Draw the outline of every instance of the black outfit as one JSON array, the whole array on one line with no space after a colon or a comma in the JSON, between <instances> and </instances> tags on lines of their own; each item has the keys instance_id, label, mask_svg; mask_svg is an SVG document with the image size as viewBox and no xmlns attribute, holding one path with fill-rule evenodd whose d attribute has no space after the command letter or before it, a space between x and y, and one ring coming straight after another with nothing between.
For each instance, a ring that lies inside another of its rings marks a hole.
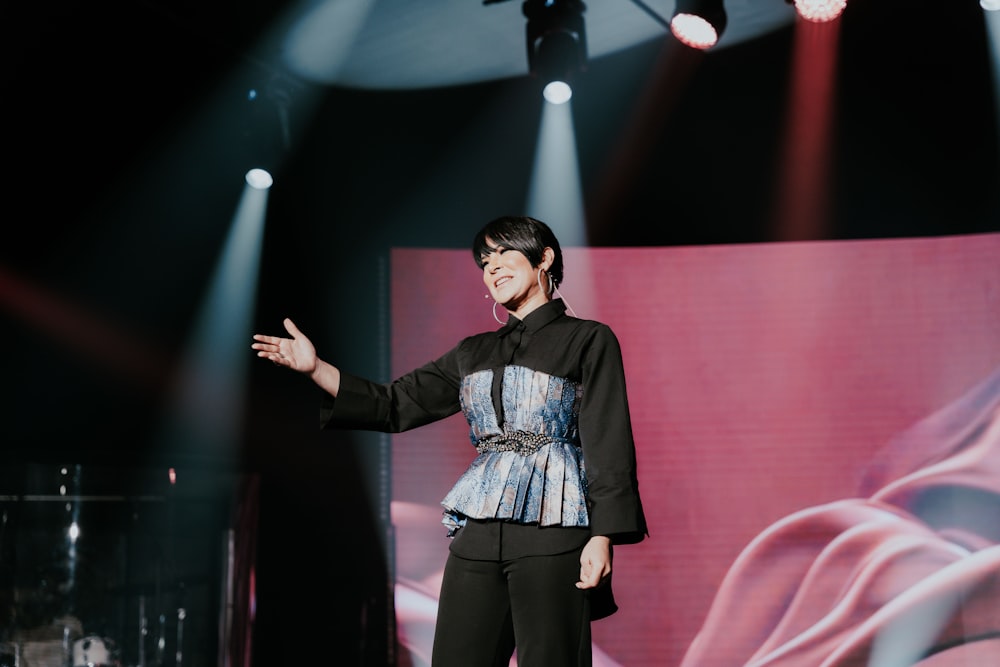
<instances>
[{"instance_id":1,"label":"black outfit","mask_svg":"<svg viewBox=\"0 0 1000 667\"><path fill-rule=\"evenodd\" d=\"M512 316L501 330L469 336L441 357L387 384L374 383L343 372L337 399L325 395L320 415L322 428L354 428L395 433L415 428L463 411L470 425L470 439L480 453L443 503L452 541L443 583L435 636L434 666L506 666L516 635L519 666L574 667L590 664L590 621L617 611L609 581L590 591L576 590L580 551L592 535L608 536L614 545L640 542L648 533L638 489L635 453L620 346L612 330L602 323L567 316L564 301L556 299L534 310L521 321Z\"/></svg>"}]
</instances>

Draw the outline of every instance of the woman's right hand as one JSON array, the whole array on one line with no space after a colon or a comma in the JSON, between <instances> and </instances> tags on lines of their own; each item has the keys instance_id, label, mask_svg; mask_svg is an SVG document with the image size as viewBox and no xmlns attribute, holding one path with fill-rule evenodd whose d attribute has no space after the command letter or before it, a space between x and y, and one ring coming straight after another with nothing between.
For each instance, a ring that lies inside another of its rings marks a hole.
<instances>
[{"instance_id":1,"label":"woman's right hand","mask_svg":"<svg viewBox=\"0 0 1000 667\"><path fill-rule=\"evenodd\" d=\"M250 346L257 351L257 356L269 360L278 365L306 374L312 374L316 369L318 361L315 349L309 338L299 330L290 318L285 318L283 324L290 338L257 334L253 335L254 343Z\"/></svg>"}]
</instances>

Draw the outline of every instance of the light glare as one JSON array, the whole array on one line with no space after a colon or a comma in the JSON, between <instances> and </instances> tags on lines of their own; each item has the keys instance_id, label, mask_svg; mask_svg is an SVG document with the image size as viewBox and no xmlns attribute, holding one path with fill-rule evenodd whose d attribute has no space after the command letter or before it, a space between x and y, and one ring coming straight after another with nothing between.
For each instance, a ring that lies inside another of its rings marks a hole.
<instances>
[{"instance_id":1,"label":"light glare","mask_svg":"<svg viewBox=\"0 0 1000 667\"><path fill-rule=\"evenodd\" d=\"M692 14L682 13L674 16L670 23L672 33L679 40L690 47L703 50L715 45L718 40L718 34L710 22L699 16Z\"/></svg>"},{"instance_id":2,"label":"light glare","mask_svg":"<svg viewBox=\"0 0 1000 667\"><path fill-rule=\"evenodd\" d=\"M562 81L552 81L545 86L543 90L543 96L550 104L562 104L568 101L572 95L572 89L568 84Z\"/></svg>"},{"instance_id":3,"label":"light glare","mask_svg":"<svg viewBox=\"0 0 1000 667\"><path fill-rule=\"evenodd\" d=\"M263 190L270 188L273 183L273 179L269 172L260 168L254 168L247 172L245 177L247 184L256 189Z\"/></svg>"},{"instance_id":4,"label":"light glare","mask_svg":"<svg viewBox=\"0 0 1000 667\"><path fill-rule=\"evenodd\" d=\"M804 19L815 22L826 22L831 21L840 16L846 7L846 0L795 0L795 5L797 13Z\"/></svg>"}]
</instances>

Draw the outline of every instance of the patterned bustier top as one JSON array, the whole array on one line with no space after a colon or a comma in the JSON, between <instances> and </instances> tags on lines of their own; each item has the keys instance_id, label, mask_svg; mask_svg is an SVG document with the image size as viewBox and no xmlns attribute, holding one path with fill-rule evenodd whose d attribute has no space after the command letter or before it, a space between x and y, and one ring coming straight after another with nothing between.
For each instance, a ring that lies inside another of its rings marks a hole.
<instances>
[{"instance_id":1,"label":"patterned bustier top","mask_svg":"<svg viewBox=\"0 0 1000 667\"><path fill-rule=\"evenodd\" d=\"M470 426L470 440L479 453L442 502L445 509L444 523L452 536L469 518L506 520L522 523L536 523L543 526L588 526L586 477L578 432L578 416L584 388L578 383L520 366L509 366L504 369L502 384L503 427L499 426L491 397L493 370L479 371L463 378L460 398L462 409Z\"/></svg>"}]
</instances>

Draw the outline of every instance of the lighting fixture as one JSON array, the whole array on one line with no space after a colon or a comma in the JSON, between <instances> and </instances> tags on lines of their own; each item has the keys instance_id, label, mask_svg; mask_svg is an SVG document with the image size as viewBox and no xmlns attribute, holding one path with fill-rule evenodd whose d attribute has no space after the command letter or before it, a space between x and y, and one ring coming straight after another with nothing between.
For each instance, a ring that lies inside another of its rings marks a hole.
<instances>
[{"instance_id":1,"label":"lighting fixture","mask_svg":"<svg viewBox=\"0 0 1000 667\"><path fill-rule=\"evenodd\" d=\"M586 6L581 0L525 0L522 5L522 12L528 20L526 27L526 41L529 72L541 81L546 99L554 103L566 102L571 94L571 85L577 73L585 70L587 55L586 37L583 16Z\"/></svg>"},{"instance_id":2,"label":"lighting fixture","mask_svg":"<svg viewBox=\"0 0 1000 667\"><path fill-rule=\"evenodd\" d=\"M794 5L797 13L801 18L814 22L829 22L839 17L843 12L846 7L847 0L793 0Z\"/></svg>"},{"instance_id":3,"label":"lighting fixture","mask_svg":"<svg viewBox=\"0 0 1000 667\"><path fill-rule=\"evenodd\" d=\"M266 190L270 188L273 183L273 179L271 175L267 170L260 168L253 168L246 173L245 178L247 184L254 188L260 190Z\"/></svg>"},{"instance_id":4,"label":"lighting fixture","mask_svg":"<svg viewBox=\"0 0 1000 667\"><path fill-rule=\"evenodd\" d=\"M674 14L670 22L670 29L674 36L683 43L693 48L704 50L710 48L716 44L724 31L728 20L722 0L677 0Z\"/></svg>"}]
</instances>

